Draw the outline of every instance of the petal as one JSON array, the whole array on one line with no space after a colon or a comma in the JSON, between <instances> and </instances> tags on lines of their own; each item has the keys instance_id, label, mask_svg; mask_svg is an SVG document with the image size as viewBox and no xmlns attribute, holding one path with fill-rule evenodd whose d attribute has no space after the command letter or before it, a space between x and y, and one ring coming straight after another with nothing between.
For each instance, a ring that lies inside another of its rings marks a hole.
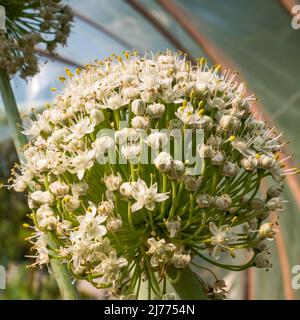
<instances>
[{"instance_id":1,"label":"petal","mask_svg":"<svg viewBox=\"0 0 300 320\"><path fill-rule=\"evenodd\" d=\"M215 259L218 260L220 256L221 251L221 247L217 245L216 245L213 250L212 254Z\"/></svg>"},{"instance_id":2,"label":"petal","mask_svg":"<svg viewBox=\"0 0 300 320\"><path fill-rule=\"evenodd\" d=\"M214 222L210 222L209 225L209 229L212 234L215 235L218 233L218 229L215 223Z\"/></svg>"},{"instance_id":3,"label":"petal","mask_svg":"<svg viewBox=\"0 0 300 320\"><path fill-rule=\"evenodd\" d=\"M157 202L162 202L168 199L169 197L169 195L165 193L160 193L156 195L155 194L154 200Z\"/></svg>"},{"instance_id":4,"label":"petal","mask_svg":"<svg viewBox=\"0 0 300 320\"><path fill-rule=\"evenodd\" d=\"M140 202L137 202L133 204L131 208L131 212L135 212L141 209L143 206Z\"/></svg>"},{"instance_id":5,"label":"petal","mask_svg":"<svg viewBox=\"0 0 300 320\"><path fill-rule=\"evenodd\" d=\"M146 203L145 205L146 209L151 210L149 211L153 211L155 207L155 202L149 202L151 203Z\"/></svg>"},{"instance_id":6,"label":"petal","mask_svg":"<svg viewBox=\"0 0 300 320\"><path fill-rule=\"evenodd\" d=\"M77 175L78 179L81 180L82 180L82 179L84 175L85 170L81 169L83 170L78 170Z\"/></svg>"}]
</instances>

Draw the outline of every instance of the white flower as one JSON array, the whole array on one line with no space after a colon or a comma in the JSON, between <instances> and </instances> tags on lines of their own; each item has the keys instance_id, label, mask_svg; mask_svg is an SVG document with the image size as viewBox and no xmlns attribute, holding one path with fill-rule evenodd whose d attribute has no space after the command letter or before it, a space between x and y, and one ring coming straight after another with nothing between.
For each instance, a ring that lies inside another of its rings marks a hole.
<instances>
[{"instance_id":1,"label":"white flower","mask_svg":"<svg viewBox=\"0 0 300 320\"><path fill-rule=\"evenodd\" d=\"M163 193L158 193L158 188L157 183L154 183L149 189L146 184L143 180L139 178L137 182L133 185L132 196L136 201L137 202L132 205L131 210L133 212L137 211L143 208L144 207L149 210L152 211L154 210L156 201L157 202L162 202L168 199L169 197L169 192Z\"/></svg>"},{"instance_id":2,"label":"white flower","mask_svg":"<svg viewBox=\"0 0 300 320\"><path fill-rule=\"evenodd\" d=\"M237 117L230 115L223 115L221 119L220 120L220 125L223 130L226 131L232 132L236 130L240 127L240 121Z\"/></svg>"},{"instance_id":3,"label":"white flower","mask_svg":"<svg viewBox=\"0 0 300 320\"><path fill-rule=\"evenodd\" d=\"M154 163L157 169L162 172L167 172L171 170L173 158L172 157L169 153L165 152L160 152L158 156L155 158Z\"/></svg>"},{"instance_id":4,"label":"white flower","mask_svg":"<svg viewBox=\"0 0 300 320\"><path fill-rule=\"evenodd\" d=\"M147 252L148 255L151 255L150 263L152 267L157 267L160 263L164 264L168 262L172 257L175 250L176 250L176 246L172 243L166 243L165 239L162 239L158 241L154 238L149 238L147 241L149 248Z\"/></svg>"},{"instance_id":5,"label":"white flower","mask_svg":"<svg viewBox=\"0 0 300 320\"><path fill-rule=\"evenodd\" d=\"M106 282L111 283L109 282L114 282L118 279L120 272L120 270L128 265L128 260L123 257L117 257L117 255L115 251L114 251L110 253L108 257L103 260L99 265L95 267L94 272L102 275L104 277L100 280L100 284L102 282Z\"/></svg>"},{"instance_id":6,"label":"white flower","mask_svg":"<svg viewBox=\"0 0 300 320\"><path fill-rule=\"evenodd\" d=\"M179 108L178 109L176 113L175 111L175 115L185 124L190 125L196 125L201 123L201 115L197 113L194 113L194 111L193 107L191 103L189 103Z\"/></svg>"},{"instance_id":7,"label":"white flower","mask_svg":"<svg viewBox=\"0 0 300 320\"><path fill-rule=\"evenodd\" d=\"M93 123L91 123L90 119L87 117L78 121L74 126L69 128L72 133L68 136L68 140L75 139L80 139L85 135L94 131L95 124Z\"/></svg>"},{"instance_id":8,"label":"white flower","mask_svg":"<svg viewBox=\"0 0 300 320\"><path fill-rule=\"evenodd\" d=\"M272 266L272 265L269 259L269 254L266 252L262 252L257 255L255 259L255 263L256 267L261 268L268 268Z\"/></svg>"},{"instance_id":9,"label":"white flower","mask_svg":"<svg viewBox=\"0 0 300 320\"><path fill-rule=\"evenodd\" d=\"M211 238L211 244L214 246L213 253L212 253L215 259L218 259L222 250L231 250L228 246L227 242L231 240L233 236L228 225L224 225L219 228L218 228L214 222L210 222L209 225L209 229L213 236Z\"/></svg>"},{"instance_id":10,"label":"white flower","mask_svg":"<svg viewBox=\"0 0 300 320\"><path fill-rule=\"evenodd\" d=\"M153 119L162 117L165 111L165 106L162 104L157 103L155 104L151 104L147 106L147 114L150 118L154 118Z\"/></svg>"},{"instance_id":11,"label":"white flower","mask_svg":"<svg viewBox=\"0 0 300 320\"><path fill-rule=\"evenodd\" d=\"M54 196L51 192L47 191L34 191L30 196L33 201L39 204L46 204L51 205L53 204L55 200Z\"/></svg>"},{"instance_id":12,"label":"white flower","mask_svg":"<svg viewBox=\"0 0 300 320\"><path fill-rule=\"evenodd\" d=\"M139 155L140 155L141 149L141 145L137 143L130 143L126 144L121 147L121 151L125 158L129 160L130 161L135 161L137 160Z\"/></svg>"},{"instance_id":13,"label":"white flower","mask_svg":"<svg viewBox=\"0 0 300 320\"><path fill-rule=\"evenodd\" d=\"M71 158L70 163L71 168L68 170L72 173L77 173L78 180L82 180L84 175L85 171L93 166L94 162L93 160L94 156L93 152L87 149L83 151L82 150L78 150L77 155L73 158Z\"/></svg>"},{"instance_id":14,"label":"white flower","mask_svg":"<svg viewBox=\"0 0 300 320\"><path fill-rule=\"evenodd\" d=\"M104 179L103 179L107 189L110 191L117 191L119 188L122 182L122 178L120 174L118 172L117 175L112 174L108 176L105 176Z\"/></svg>"},{"instance_id":15,"label":"white flower","mask_svg":"<svg viewBox=\"0 0 300 320\"><path fill-rule=\"evenodd\" d=\"M229 195L225 194L223 194L223 195L215 197L215 203L218 209L221 210L227 210L231 207L232 201L231 197Z\"/></svg>"},{"instance_id":16,"label":"white flower","mask_svg":"<svg viewBox=\"0 0 300 320\"><path fill-rule=\"evenodd\" d=\"M133 100L131 108L133 113L138 116L143 116L145 112L146 108L145 107L145 103L140 99L136 99L134 100Z\"/></svg>"},{"instance_id":17,"label":"white flower","mask_svg":"<svg viewBox=\"0 0 300 320\"><path fill-rule=\"evenodd\" d=\"M149 129L150 125L150 120L148 118L140 116L135 116L131 121L132 127L135 129L141 129L145 130Z\"/></svg>"},{"instance_id":18,"label":"white flower","mask_svg":"<svg viewBox=\"0 0 300 320\"><path fill-rule=\"evenodd\" d=\"M102 99L104 100L104 104L101 107L101 108L106 109L116 110L128 103L128 101L127 99L123 99L121 95L114 91L113 91L111 95L109 97Z\"/></svg>"},{"instance_id":19,"label":"white flower","mask_svg":"<svg viewBox=\"0 0 300 320\"><path fill-rule=\"evenodd\" d=\"M115 143L114 139L107 135L103 135L99 137L92 143L92 147L95 154L95 156L98 160L99 156L100 158L109 150L110 150L115 147Z\"/></svg>"},{"instance_id":20,"label":"white flower","mask_svg":"<svg viewBox=\"0 0 300 320\"><path fill-rule=\"evenodd\" d=\"M146 138L148 139L144 140L147 145L152 148L156 150L163 148L168 144L169 139L167 134L166 133L158 132L154 132L156 133L152 133Z\"/></svg>"},{"instance_id":21,"label":"white flower","mask_svg":"<svg viewBox=\"0 0 300 320\"><path fill-rule=\"evenodd\" d=\"M72 186L71 190L73 195L78 197L79 196L86 195L87 191L89 187L87 183L85 182L82 182L78 183L74 183Z\"/></svg>"},{"instance_id":22,"label":"white flower","mask_svg":"<svg viewBox=\"0 0 300 320\"><path fill-rule=\"evenodd\" d=\"M276 233L273 227L273 224L271 223L265 223L261 225L258 231L260 237L263 239L273 240Z\"/></svg>"},{"instance_id":23,"label":"white flower","mask_svg":"<svg viewBox=\"0 0 300 320\"><path fill-rule=\"evenodd\" d=\"M134 186L135 182L124 182L120 187L120 193L124 196L130 199L131 197L132 199L133 184Z\"/></svg>"},{"instance_id":24,"label":"white flower","mask_svg":"<svg viewBox=\"0 0 300 320\"><path fill-rule=\"evenodd\" d=\"M63 196L67 194L69 190L69 186L65 183L64 182L54 181L54 182L50 184L49 188L51 192L55 195L59 197Z\"/></svg>"},{"instance_id":25,"label":"white flower","mask_svg":"<svg viewBox=\"0 0 300 320\"><path fill-rule=\"evenodd\" d=\"M80 200L79 200L77 195L75 196L68 195L63 198L62 202L66 210L71 211L71 212L74 211L79 208L80 204Z\"/></svg>"},{"instance_id":26,"label":"white flower","mask_svg":"<svg viewBox=\"0 0 300 320\"><path fill-rule=\"evenodd\" d=\"M77 218L80 223L78 231L75 231L74 234L76 238L85 238L89 240L96 239L101 239L106 233L106 228L103 224L104 221L106 221L107 217L106 215L101 215L97 214L97 209L95 205L93 203L89 202L89 207L88 207L84 216L78 216Z\"/></svg>"}]
</instances>

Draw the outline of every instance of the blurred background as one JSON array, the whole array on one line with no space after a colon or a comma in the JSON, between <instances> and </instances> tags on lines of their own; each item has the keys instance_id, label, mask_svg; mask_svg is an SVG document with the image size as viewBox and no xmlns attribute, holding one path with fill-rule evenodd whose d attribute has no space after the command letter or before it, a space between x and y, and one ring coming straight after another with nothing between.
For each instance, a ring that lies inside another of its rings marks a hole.
<instances>
[{"instance_id":1,"label":"blurred background","mask_svg":"<svg viewBox=\"0 0 300 320\"><path fill-rule=\"evenodd\" d=\"M239 72L239 80L247 82L250 92L256 92L258 99L257 116L266 119L284 133L285 140L290 140L285 152L295 155L290 162L291 167L300 167L300 31L292 28L292 8L298 2L289 0L99 0L70 0L64 2L73 8L74 22L67 46L57 48L57 56L50 56L40 49L40 73L27 82L17 77L13 78L11 82L21 113L30 113L32 108L41 110L45 104L52 101L54 94L50 91L50 87L60 87L58 77L63 74L66 66L72 70L96 59L101 59L111 54L134 49L143 54L146 50L156 51L168 49L185 51L190 59L204 57L213 64L218 63ZM269 271L252 269L242 273L224 274L229 290L229 299L300 299L300 290L293 290L291 284L293 266L300 265L300 177L290 176L286 181L285 196L289 201L287 208L280 218L279 230L276 241L270 243L273 267ZM32 262L24 256L29 253L29 247L25 241L27 230L21 226L26 221L27 207L25 197L3 188L0 191L0 264L7 268L7 290L0 290L0 299L54 299L59 297L56 284L46 270L36 270L26 267ZM12 167L17 158L12 142L1 98L0 101L0 181L6 184ZM84 298L101 298L102 294L83 284L79 285Z\"/></svg>"}]
</instances>

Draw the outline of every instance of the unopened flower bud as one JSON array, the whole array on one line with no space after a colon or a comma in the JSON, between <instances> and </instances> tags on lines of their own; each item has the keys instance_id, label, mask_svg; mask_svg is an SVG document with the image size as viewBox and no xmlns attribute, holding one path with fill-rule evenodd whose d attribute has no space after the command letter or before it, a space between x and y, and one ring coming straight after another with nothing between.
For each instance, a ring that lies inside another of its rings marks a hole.
<instances>
[{"instance_id":1,"label":"unopened flower bud","mask_svg":"<svg viewBox=\"0 0 300 320\"><path fill-rule=\"evenodd\" d=\"M104 181L105 184L107 189L110 191L117 191L119 188L122 182L122 178L120 174L119 173L116 175L112 174L108 176L105 176Z\"/></svg>"},{"instance_id":2,"label":"unopened flower bud","mask_svg":"<svg viewBox=\"0 0 300 320\"><path fill-rule=\"evenodd\" d=\"M175 252L171 260L171 262L174 266L176 268L182 269L186 267L191 260L191 258L190 254L185 254L181 252Z\"/></svg>"},{"instance_id":3,"label":"unopened flower bud","mask_svg":"<svg viewBox=\"0 0 300 320\"><path fill-rule=\"evenodd\" d=\"M216 197L215 199L215 203L218 209L223 210L227 210L231 207L232 201L231 197L229 195L225 194L224 195Z\"/></svg>"},{"instance_id":4,"label":"unopened flower bud","mask_svg":"<svg viewBox=\"0 0 300 320\"><path fill-rule=\"evenodd\" d=\"M168 231L170 235L170 238L174 238L178 233L181 227L181 219L178 215L177 220L169 220L165 221L165 224Z\"/></svg>"},{"instance_id":5,"label":"unopened flower bud","mask_svg":"<svg viewBox=\"0 0 300 320\"><path fill-rule=\"evenodd\" d=\"M210 207L213 203L214 202L214 198L208 194L201 194L197 196L196 201L199 207L202 208L206 208Z\"/></svg>"},{"instance_id":6,"label":"unopened flower bud","mask_svg":"<svg viewBox=\"0 0 300 320\"><path fill-rule=\"evenodd\" d=\"M168 142L169 141L168 136L166 133L158 132L154 132L156 133L151 133L145 141L148 145L149 146L154 149L157 150L166 146Z\"/></svg>"},{"instance_id":7,"label":"unopened flower bud","mask_svg":"<svg viewBox=\"0 0 300 320\"><path fill-rule=\"evenodd\" d=\"M256 267L261 268L270 268L272 265L269 259L269 255L265 252L262 252L257 255L254 262L255 262Z\"/></svg>"},{"instance_id":8,"label":"unopened flower bud","mask_svg":"<svg viewBox=\"0 0 300 320\"><path fill-rule=\"evenodd\" d=\"M122 225L122 220L119 218L112 218L108 219L106 226L108 230L115 232L117 232L121 229Z\"/></svg>"},{"instance_id":9,"label":"unopened flower bud","mask_svg":"<svg viewBox=\"0 0 300 320\"><path fill-rule=\"evenodd\" d=\"M135 99L132 103L131 109L133 113L137 116L143 116L145 112L145 110L146 110L144 101L140 99Z\"/></svg>"},{"instance_id":10,"label":"unopened flower bud","mask_svg":"<svg viewBox=\"0 0 300 320\"><path fill-rule=\"evenodd\" d=\"M285 208L285 201L278 197L274 197L276 198L273 198L268 201L266 207L267 205L268 210L273 211L283 211Z\"/></svg>"},{"instance_id":11,"label":"unopened flower bud","mask_svg":"<svg viewBox=\"0 0 300 320\"><path fill-rule=\"evenodd\" d=\"M159 171L164 172L168 172L171 170L173 158L172 157L169 153L165 152L162 152L155 158L154 163L154 164Z\"/></svg>"},{"instance_id":12,"label":"unopened flower bud","mask_svg":"<svg viewBox=\"0 0 300 320\"><path fill-rule=\"evenodd\" d=\"M134 182L125 182L121 184L120 189L120 193L124 196L129 199L132 198L132 194L133 186Z\"/></svg>"},{"instance_id":13,"label":"unopened flower bud","mask_svg":"<svg viewBox=\"0 0 300 320\"><path fill-rule=\"evenodd\" d=\"M67 211L74 211L79 208L80 204L80 200L76 197L69 195L68 195L64 197L62 201L63 205Z\"/></svg>"},{"instance_id":14,"label":"unopened flower bud","mask_svg":"<svg viewBox=\"0 0 300 320\"><path fill-rule=\"evenodd\" d=\"M51 205L54 203L55 199L53 195L53 194L48 191L42 192L44 191L34 191L30 196L33 201L39 204L46 204Z\"/></svg>"},{"instance_id":15,"label":"unopened flower bud","mask_svg":"<svg viewBox=\"0 0 300 320\"><path fill-rule=\"evenodd\" d=\"M94 109L96 110L92 110L90 114L91 118L91 122L96 125L97 125L103 122L105 119L104 115L102 110L100 110Z\"/></svg>"},{"instance_id":16,"label":"unopened flower bud","mask_svg":"<svg viewBox=\"0 0 300 320\"><path fill-rule=\"evenodd\" d=\"M184 182L185 188L189 191L197 191L200 187L202 181L202 177L200 176L196 176L186 175L188 176L184 176Z\"/></svg>"},{"instance_id":17,"label":"unopened flower bud","mask_svg":"<svg viewBox=\"0 0 300 320\"><path fill-rule=\"evenodd\" d=\"M184 175L185 171L185 166L182 161L178 160L174 160L172 163L171 169L168 174L171 179L178 179L182 177Z\"/></svg>"},{"instance_id":18,"label":"unopened flower bud","mask_svg":"<svg viewBox=\"0 0 300 320\"><path fill-rule=\"evenodd\" d=\"M222 153L223 152L217 151L213 154L213 155L211 159L211 163L214 165L218 166L222 165L224 161L224 157Z\"/></svg>"},{"instance_id":19,"label":"unopened flower bud","mask_svg":"<svg viewBox=\"0 0 300 320\"><path fill-rule=\"evenodd\" d=\"M51 183L49 187L50 191L56 196L59 197L66 195L69 191L69 187L66 183L57 181L56 181L52 183Z\"/></svg>"},{"instance_id":20,"label":"unopened flower bud","mask_svg":"<svg viewBox=\"0 0 300 320\"><path fill-rule=\"evenodd\" d=\"M272 155L273 156L262 155L259 159L259 164L261 168L266 169L271 169L274 165L276 161L274 156Z\"/></svg>"},{"instance_id":21,"label":"unopened flower bud","mask_svg":"<svg viewBox=\"0 0 300 320\"><path fill-rule=\"evenodd\" d=\"M162 104L156 103L158 104L152 104L147 107L147 114L150 118L154 119L155 118L161 118L165 111L165 106Z\"/></svg>"},{"instance_id":22,"label":"unopened flower bud","mask_svg":"<svg viewBox=\"0 0 300 320\"><path fill-rule=\"evenodd\" d=\"M100 214L106 215L108 216L113 214L114 207L114 203L111 201L104 201L102 202L101 202L97 209L97 212Z\"/></svg>"},{"instance_id":23,"label":"unopened flower bud","mask_svg":"<svg viewBox=\"0 0 300 320\"><path fill-rule=\"evenodd\" d=\"M232 132L236 130L240 127L240 121L237 117L230 115L223 115L221 119L220 120L220 124L221 128L225 131Z\"/></svg>"},{"instance_id":24,"label":"unopened flower bud","mask_svg":"<svg viewBox=\"0 0 300 320\"><path fill-rule=\"evenodd\" d=\"M272 240L276 234L276 232L274 231L272 223L265 223L261 225L258 232L261 238L263 239L267 239Z\"/></svg>"},{"instance_id":25,"label":"unopened flower bud","mask_svg":"<svg viewBox=\"0 0 300 320\"><path fill-rule=\"evenodd\" d=\"M252 171L257 168L258 164L258 160L254 157L248 157L250 158L245 158L241 160L241 164L245 170L250 171Z\"/></svg>"},{"instance_id":26,"label":"unopened flower bud","mask_svg":"<svg viewBox=\"0 0 300 320\"><path fill-rule=\"evenodd\" d=\"M268 188L267 193L268 197L273 198L279 197L281 193L283 190L283 185L277 184L275 185L274 185Z\"/></svg>"},{"instance_id":27,"label":"unopened flower bud","mask_svg":"<svg viewBox=\"0 0 300 320\"><path fill-rule=\"evenodd\" d=\"M72 185L72 194L75 196L81 196L86 195L88 188L88 184L85 182L80 182L82 183L77 183Z\"/></svg>"},{"instance_id":28,"label":"unopened flower bud","mask_svg":"<svg viewBox=\"0 0 300 320\"><path fill-rule=\"evenodd\" d=\"M149 129L150 125L150 120L148 118L140 116L135 116L131 121L132 127L136 129L141 129L145 130Z\"/></svg>"},{"instance_id":29,"label":"unopened flower bud","mask_svg":"<svg viewBox=\"0 0 300 320\"><path fill-rule=\"evenodd\" d=\"M234 177L239 172L239 168L236 163L227 162L229 163L225 163L223 167L223 172L224 176L229 177Z\"/></svg>"},{"instance_id":30,"label":"unopened flower bud","mask_svg":"<svg viewBox=\"0 0 300 320\"><path fill-rule=\"evenodd\" d=\"M197 149L201 158L211 158L213 155L213 148L209 145L198 145Z\"/></svg>"},{"instance_id":31,"label":"unopened flower bud","mask_svg":"<svg viewBox=\"0 0 300 320\"><path fill-rule=\"evenodd\" d=\"M156 90L147 89L149 90L146 90L142 91L140 95L142 100L147 103L151 103L152 102L156 99L157 95L158 94L154 91Z\"/></svg>"},{"instance_id":32,"label":"unopened flower bud","mask_svg":"<svg viewBox=\"0 0 300 320\"><path fill-rule=\"evenodd\" d=\"M259 210L264 208L265 207L265 203L263 199L259 198L254 198L253 200L252 198L251 204L251 208L254 210Z\"/></svg>"}]
</instances>

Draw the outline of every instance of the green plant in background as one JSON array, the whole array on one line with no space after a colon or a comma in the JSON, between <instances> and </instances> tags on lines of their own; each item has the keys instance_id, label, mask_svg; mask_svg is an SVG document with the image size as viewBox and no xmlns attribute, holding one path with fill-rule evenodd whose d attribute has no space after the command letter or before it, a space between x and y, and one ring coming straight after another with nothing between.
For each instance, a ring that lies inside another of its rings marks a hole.
<instances>
[{"instance_id":1,"label":"green plant in background","mask_svg":"<svg viewBox=\"0 0 300 320\"><path fill-rule=\"evenodd\" d=\"M18 73L24 80L28 77L33 76L38 72L37 46L39 45L47 51L52 52L55 48L57 44L65 44L70 31L70 27L73 16L69 7L62 5L60 0L34 0L28 1L0 0L1 27L0 34L0 48L1 52L0 63L0 89L3 100L8 121L12 131L14 141L20 160L24 161L22 148L26 142L25 138L22 134L20 129L22 124L12 89L9 81L10 77ZM54 275L64 298L76 298L76 293L69 281L66 281L68 274L64 267L56 263L56 260L51 260ZM68 288L67 292L64 288Z\"/></svg>"},{"instance_id":2,"label":"green plant in background","mask_svg":"<svg viewBox=\"0 0 300 320\"><path fill-rule=\"evenodd\" d=\"M11 0L0 0L0 6L5 7L6 21L6 27L0 35L0 52L1 50L0 63L1 69L9 76L19 73L21 77L25 79L38 73L38 46L45 49L50 52L54 51L57 45L61 44L65 46L70 30L70 26L72 19L71 9L67 6L61 4L61 1L53 0L31 0L27 1Z\"/></svg>"},{"instance_id":3,"label":"green plant in background","mask_svg":"<svg viewBox=\"0 0 300 320\"><path fill-rule=\"evenodd\" d=\"M209 67L203 58L194 67L183 55L167 52L140 57L135 53L124 52L125 58L113 56L78 71L76 76L66 69L67 77L60 78L66 85L53 104L28 125L24 133L32 138L24 151L27 162L16 168L11 186L18 192L28 191L33 231L31 240L36 253L36 265L48 264L51 258L66 265L75 279L85 279L98 288L108 288L113 295L139 298L144 281L148 288L148 299L156 297L164 299L173 297L166 283L171 283L179 297L192 299L221 298L225 295L225 282L216 278L213 286L209 287L191 271L191 266L204 270L201 260L223 269L239 271L252 267L270 268L266 241L274 239L275 231L268 219L270 212L284 210L284 201L280 196L284 175L297 173L296 169L283 169L279 157L282 145L279 135L264 122L256 119L250 114L250 107L257 99L253 96L245 96L245 85L236 83L235 75L217 66ZM195 171L185 153L178 150L187 132L193 132L188 144L193 154L198 154L203 163L200 171ZM236 257L241 252L250 252L251 256L246 263L225 264L219 261L220 256ZM259 193L261 182L270 176L275 182L262 197ZM204 144L194 138L200 128L204 132ZM153 155L154 162L143 162L145 154L145 150ZM193 261L194 256L200 258L200 264Z\"/></svg>"}]
</instances>

